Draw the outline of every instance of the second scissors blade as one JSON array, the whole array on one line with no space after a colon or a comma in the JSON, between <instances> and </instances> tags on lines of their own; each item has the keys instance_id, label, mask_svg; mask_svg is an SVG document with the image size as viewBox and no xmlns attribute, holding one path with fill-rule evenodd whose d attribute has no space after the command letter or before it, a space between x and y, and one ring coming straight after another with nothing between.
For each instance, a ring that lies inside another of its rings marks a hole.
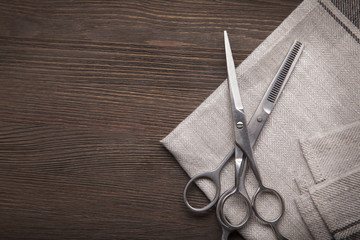
<instances>
[{"instance_id":1,"label":"second scissors blade","mask_svg":"<svg viewBox=\"0 0 360 240\"><path fill-rule=\"evenodd\" d=\"M230 90L231 101L233 106L238 110L243 110L243 107L241 99L238 85L236 75L235 67L231 49L230 44L227 33L225 30L224 32L225 51L226 55L227 70L228 76L228 82Z\"/></svg>"}]
</instances>

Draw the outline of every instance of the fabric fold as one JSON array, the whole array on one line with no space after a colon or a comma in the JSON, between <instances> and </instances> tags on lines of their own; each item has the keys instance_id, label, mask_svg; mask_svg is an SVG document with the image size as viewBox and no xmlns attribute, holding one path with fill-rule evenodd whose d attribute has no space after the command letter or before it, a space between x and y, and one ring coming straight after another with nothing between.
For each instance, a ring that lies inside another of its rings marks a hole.
<instances>
[{"instance_id":1,"label":"fabric fold","mask_svg":"<svg viewBox=\"0 0 360 240\"><path fill-rule=\"evenodd\" d=\"M303 193L296 201L300 213L312 234L317 239L358 239L360 232L360 127L360 120L353 123L335 128L327 132L317 133L301 141L301 146L306 160L314 178L314 183L307 185L307 192Z\"/></svg>"},{"instance_id":2,"label":"fabric fold","mask_svg":"<svg viewBox=\"0 0 360 240\"><path fill-rule=\"evenodd\" d=\"M314 178L315 183L319 183L327 179L335 177L342 174L359 165L360 157L360 122L358 121L347 125L338 127L330 131L323 133L318 133L308 138L301 141L301 147L304 155Z\"/></svg>"}]
</instances>

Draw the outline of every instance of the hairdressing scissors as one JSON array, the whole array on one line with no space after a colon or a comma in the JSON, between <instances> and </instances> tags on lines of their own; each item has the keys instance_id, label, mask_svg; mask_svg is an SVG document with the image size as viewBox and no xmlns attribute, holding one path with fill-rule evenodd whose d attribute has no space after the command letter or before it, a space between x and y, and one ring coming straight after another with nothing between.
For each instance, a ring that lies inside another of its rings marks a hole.
<instances>
[{"instance_id":1,"label":"hairdressing scissors","mask_svg":"<svg viewBox=\"0 0 360 240\"><path fill-rule=\"evenodd\" d=\"M222 239L227 239L230 232L240 229L245 226L253 211L259 219L270 225L279 239L286 239L278 230L277 225L285 210L283 200L280 194L275 190L264 186L258 169L255 162L252 149L268 117L275 105L298 59L303 48L303 44L296 40L279 70L274 78L250 122L247 124L246 118L241 100L236 76L235 67L227 34L225 30L224 36L229 88L235 138L235 148L230 152L216 169L212 171L197 175L190 180L186 186L184 192L184 200L187 206L192 210L196 212L203 212L209 209L217 203L217 208L216 213L223 230L223 234ZM216 193L214 199L206 206L202 208L195 208L190 205L187 199L187 192L190 185L197 179L207 178L214 182L216 187ZM246 215L239 224L234 225L224 216L224 206L229 197L239 195L247 207L246 209ZM268 193L275 196L279 201L281 208L279 215L274 219L265 219L257 209L256 200L263 193ZM235 152L235 186L224 192L220 197L220 172ZM248 162L259 185L259 186L251 200L245 188L245 178Z\"/></svg>"}]
</instances>

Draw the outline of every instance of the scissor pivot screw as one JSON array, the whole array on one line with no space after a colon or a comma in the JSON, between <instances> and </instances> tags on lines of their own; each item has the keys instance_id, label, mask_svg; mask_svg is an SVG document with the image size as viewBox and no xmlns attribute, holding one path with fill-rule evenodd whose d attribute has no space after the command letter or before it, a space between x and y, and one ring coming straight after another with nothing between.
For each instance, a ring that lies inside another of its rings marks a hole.
<instances>
[{"instance_id":1,"label":"scissor pivot screw","mask_svg":"<svg viewBox=\"0 0 360 240\"><path fill-rule=\"evenodd\" d=\"M258 122L262 122L263 120L263 118L262 117L258 117L257 120Z\"/></svg>"},{"instance_id":2,"label":"scissor pivot screw","mask_svg":"<svg viewBox=\"0 0 360 240\"><path fill-rule=\"evenodd\" d=\"M236 123L236 127L239 129L242 129L244 125L243 126L243 122L240 121Z\"/></svg>"}]
</instances>

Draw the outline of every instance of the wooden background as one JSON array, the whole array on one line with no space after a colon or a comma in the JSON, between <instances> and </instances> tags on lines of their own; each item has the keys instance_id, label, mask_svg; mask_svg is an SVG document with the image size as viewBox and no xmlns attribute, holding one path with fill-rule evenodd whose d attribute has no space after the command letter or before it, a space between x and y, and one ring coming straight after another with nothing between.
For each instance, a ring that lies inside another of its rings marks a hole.
<instances>
[{"instance_id":1,"label":"wooden background","mask_svg":"<svg viewBox=\"0 0 360 240\"><path fill-rule=\"evenodd\" d=\"M213 210L208 214L198 215L191 213L185 206L182 199L182 191L189 178L173 157L159 142L164 137L200 104L225 79L226 73L223 43L223 29L228 30L236 64L240 64L299 4L302 0L238 0L218 1L196 0L162 1L158 0L140 1L25 1L1 1L0 6L0 233L0 239L220 239L221 232ZM240 239L239 235L233 234L230 239Z\"/></svg>"}]
</instances>

